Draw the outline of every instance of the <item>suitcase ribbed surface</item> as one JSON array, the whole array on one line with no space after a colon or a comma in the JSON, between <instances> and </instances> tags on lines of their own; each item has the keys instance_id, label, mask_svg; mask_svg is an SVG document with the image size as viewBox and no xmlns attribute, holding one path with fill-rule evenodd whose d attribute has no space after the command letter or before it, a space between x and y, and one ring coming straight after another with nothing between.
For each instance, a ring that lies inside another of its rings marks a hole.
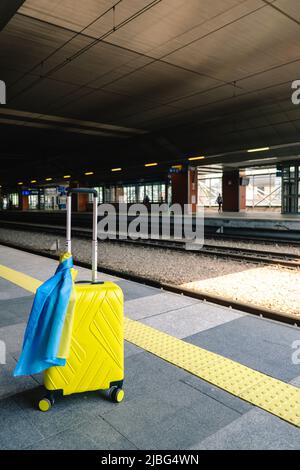
<instances>
[{"instance_id":1,"label":"suitcase ribbed surface","mask_svg":"<svg viewBox=\"0 0 300 470\"><path fill-rule=\"evenodd\" d=\"M49 390L63 390L64 395L75 393L109 388L111 382L120 381L124 379L124 359L123 292L115 283L107 282L102 284L76 284L76 292L77 296L71 345L70 354L65 367L53 367L47 370L44 377L45 387Z\"/></svg>"}]
</instances>

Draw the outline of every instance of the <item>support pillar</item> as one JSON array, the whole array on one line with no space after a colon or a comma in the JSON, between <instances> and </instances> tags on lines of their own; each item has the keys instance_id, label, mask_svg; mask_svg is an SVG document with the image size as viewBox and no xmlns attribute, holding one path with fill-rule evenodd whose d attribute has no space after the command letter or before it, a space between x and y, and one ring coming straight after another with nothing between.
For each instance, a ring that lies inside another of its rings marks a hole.
<instances>
[{"instance_id":1,"label":"support pillar","mask_svg":"<svg viewBox=\"0 0 300 470\"><path fill-rule=\"evenodd\" d=\"M28 195L24 195L21 193L19 193L19 206L21 211L25 211L29 209L29 200Z\"/></svg>"},{"instance_id":2,"label":"support pillar","mask_svg":"<svg viewBox=\"0 0 300 470\"><path fill-rule=\"evenodd\" d=\"M197 173L197 169L195 168L189 168L188 173L188 203L190 206L190 212L192 213L196 213L197 211L197 198L198 194Z\"/></svg>"},{"instance_id":3,"label":"support pillar","mask_svg":"<svg viewBox=\"0 0 300 470\"><path fill-rule=\"evenodd\" d=\"M172 191L172 204L179 204L183 207L187 203L188 199L188 180L187 173L175 173L171 175Z\"/></svg>"},{"instance_id":4,"label":"support pillar","mask_svg":"<svg viewBox=\"0 0 300 470\"><path fill-rule=\"evenodd\" d=\"M88 201L88 194L78 194L77 197L77 211L79 212L83 212L87 211Z\"/></svg>"},{"instance_id":5,"label":"support pillar","mask_svg":"<svg viewBox=\"0 0 300 470\"><path fill-rule=\"evenodd\" d=\"M84 193L80 193L78 194L72 194L72 211L75 212L83 212L87 211L88 207L88 194ZM70 183L70 188L78 188L81 186L79 182L75 181Z\"/></svg>"},{"instance_id":6,"label":"support pillar","mask_svg":"<svg viewBox=\"0 0 300 470\"><path fill-rule=\"evenodd\" d=\"M240 171L239 174L240 178L239 195L239 203L240 211L246 211L246 190L247 186L242 184L241 183L241 182L244 176L245 178L245 173L244 171Z\"/></svg>"},{"instance_id":7,"label":"support pillar","mask_svg":"<svg viewBox=\"0 0 300 470\"><path fill-rule=\"evenodd\" d=\"M222 185L223 207L223 211L234 212L238 212L246 209L246 186L240 186L240 179L242 175L239 170L223 170Z\"/></svg>"},{"instance_id":8,"label":"support pillar","mask_svg":"<svg viewBox=\"0 0 300 470\"><path fill-rule=\"evenodd\" d=\"M172 204L180 204L183 208L185 204L190 204L190 212L197 212L197 172L196 168L188 168L185 172L177 173L172 174L171 178L172 186Z\"/></svg>"}]
</instances>

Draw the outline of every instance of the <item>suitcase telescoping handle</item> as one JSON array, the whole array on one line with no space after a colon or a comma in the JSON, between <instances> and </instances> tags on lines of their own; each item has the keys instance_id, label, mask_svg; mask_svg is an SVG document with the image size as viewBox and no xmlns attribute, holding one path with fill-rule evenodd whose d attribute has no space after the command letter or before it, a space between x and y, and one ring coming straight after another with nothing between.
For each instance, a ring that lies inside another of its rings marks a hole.
<instances>
[{"instance_id":1,"label":"suitcase telescoping handle","mask_svg":"<svg viewBox=\"0 0 300 470\"><path fill-rule=\"evenodd\" d=\"M89 194L93 194L93 218L92 241L92 282L97 282L97 228L98 204L98 194L97 190L90 188L69 188L67 191L67 216L66 243L67 251L71 253L71 216L72 212L71 208L72 204L72 194L79 194L84 193Z\"/></svg>"}]
</instances>

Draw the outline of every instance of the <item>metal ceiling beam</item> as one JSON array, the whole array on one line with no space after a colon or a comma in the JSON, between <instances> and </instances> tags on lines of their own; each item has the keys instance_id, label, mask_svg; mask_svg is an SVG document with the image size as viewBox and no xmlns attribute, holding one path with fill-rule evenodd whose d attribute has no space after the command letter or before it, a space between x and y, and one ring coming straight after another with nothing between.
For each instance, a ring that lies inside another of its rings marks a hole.
<instances>
[{"instance_id":1,"label":"metal ceiling beam","mask_svg":"<svg viewBox=\"0 0 300 470\"><path fill-rule=\"evenodd\" d=\"M129 138L134 135L145 134L145 131L138 129L127 128L119 126L115 126L96 122L80 120L42 114L20 111L3 107L5 108L0 108L0 124L15 126L19 126L39 129L50 130L61 132L69 132L77 134L84 134L99 137L119 139Z\"/></svg>"}]
</instances>

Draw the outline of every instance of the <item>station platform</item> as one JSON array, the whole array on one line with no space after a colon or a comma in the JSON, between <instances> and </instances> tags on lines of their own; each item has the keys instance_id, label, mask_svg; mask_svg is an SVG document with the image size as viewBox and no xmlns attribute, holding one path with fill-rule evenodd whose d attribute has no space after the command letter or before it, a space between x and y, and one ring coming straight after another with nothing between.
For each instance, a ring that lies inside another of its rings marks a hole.
<instances>
[{"instance_id":1,"label":"station platform","mask_svg":"<svg viewBox=\"0 0 300 470\"><path fill-rule=\"evenodd\" d=\"M275 230L287 231L291 230L296 231L300 230L300 214L282 214L278 212L266 211L253 211L227 212L221 212L205 210L205 225L209 226L229 228L254 229Z\"/></svg>"},{"instance_id":2,"label":"station platform","mask_svg":"<svg viewBox=\"0 0 300 470\"><path fill-rule=\"evenodd\" d=\"M300 333L298 328L259 318L237 311L100 273L100 279L114 281L123 289L125 297L125 400L120 405L101 398L98 393L80 394L57 399L54 407L47 414L34 409L33 404L42 393L42 375L14 378L12 373L21 349L24 331L36 287L52 275L58 264L53 260L6 247L0 245L0 340L5 342L7 350L6 364L0 365L0 412L1 418L0 449L243 449L300 449L300 364L293 363L294 343L300 340ZM79 267L78 281L89 279L90 271ZM249 379L247 389L236 386ZM257 377L264 390L255 388ZM209 361L214 367L207 367Z\"/></svg>"},{"instance_id":3,"label":"station platform","mask_svg":"<svg viewBox=\"0 0 300 470\"><path fill-rule=\"evenodd\" d=\"M266 211L257 211L223 212L219 213L215 210L204 209L204 229L205 235L213 235L217 233L221 233L229 235L263 237L287 239L295 240L299 238L300 232L300 214L282 214L278 212ZM25 223L28 228L36 229L41 226L50 228L61 227L65 227L65 221L66 215L65 211L31 211L0 211L0 226L6 228L20 226ZM72 218L74 227L88 229L92 223L92 212L74 212ZM151 216L151 222L153 226L153 230L159 230L159 226L162 218L155 214ZM182 227L182 217L171 218L173 229ZM133 216L126 216L121 214L119 217L120 223L126 224L135 217ZM201 217L201 211L197 214Z\"/></svg>"}]
</instances>

